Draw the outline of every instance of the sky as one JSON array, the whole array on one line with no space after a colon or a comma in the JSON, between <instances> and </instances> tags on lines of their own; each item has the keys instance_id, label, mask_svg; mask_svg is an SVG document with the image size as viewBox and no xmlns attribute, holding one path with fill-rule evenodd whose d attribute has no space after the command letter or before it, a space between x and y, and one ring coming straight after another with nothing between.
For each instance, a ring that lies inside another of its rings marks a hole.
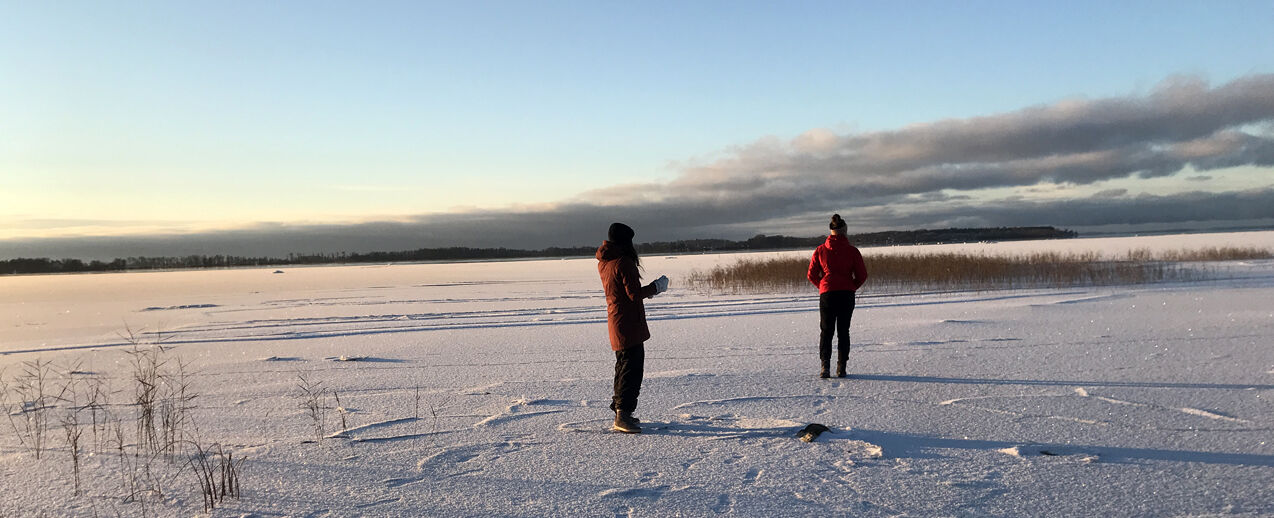
<instances>
[{"instance_id":1,"label":"sky","mask_svg":"<svg viewBox=\"0 0 1274 518\"><path fill-rule=\"evenodd\" d=\"M603 2L0 2L0 257L110 258L146 255L331 253L455 246L530 248L597 245L611 221L629 222L640 241L822 234L832 213L842 214L854 232L942 227L1051 225L1088 232L1190 228L1274 227L1274 4L1267 2Z\"/></svg>"}]
</instances>

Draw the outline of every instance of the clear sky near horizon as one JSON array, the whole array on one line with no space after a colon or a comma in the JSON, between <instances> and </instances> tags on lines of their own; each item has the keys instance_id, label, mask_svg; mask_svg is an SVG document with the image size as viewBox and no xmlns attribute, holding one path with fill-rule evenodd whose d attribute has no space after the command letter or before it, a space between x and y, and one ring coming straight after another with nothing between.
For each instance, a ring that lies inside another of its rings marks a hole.
<instances>
[{"instance_id":1,"label":"clear sky near horizon","mask_svg":"<svg viewBox=\"0 0 1274 518\"><path fill-rule=\"evenodd\" d=\"M1274 4L1267 2L659 2L626 4L595 2L0 2L0 257L353 251L458 245L535 247L590 244L601 239L607 220L634 221L639 238L746 237L760 232L814 235L831 212L842 212L858 230L966 225L1052 225L1078 227L1267 224L1274 219Z\"/></svg>"}]
</instances>

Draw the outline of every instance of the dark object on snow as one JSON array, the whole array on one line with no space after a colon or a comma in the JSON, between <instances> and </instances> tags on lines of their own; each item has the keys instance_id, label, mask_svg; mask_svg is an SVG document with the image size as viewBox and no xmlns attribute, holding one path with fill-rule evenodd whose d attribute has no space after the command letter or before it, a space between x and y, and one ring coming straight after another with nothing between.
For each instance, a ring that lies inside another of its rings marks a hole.
<instances>
[{"instance_id":1,"label":"dark object on snow","mask_svg":"<svg viewBox=\"0 0 1274 518\"><path fill-rule=\"evenodd\" d=\"M272 273L277 274L281 274L285 273L285 272L281 270L277 270Z\"/></svg>"},{"instance_id":2,"label":"dark object on snow","mask_svg":"<svg viewBox=\"0 0 1274 518\"><path fill-rule=\"evenodd\" d=\"M358 356L349 356L341 355L343 356L327 357L323 358L330 361L345 362L351 362L366 361L370 359L368 357Z\"/></svg>"},{"instance_id":3,"label":"dark object on snow","mask_svg":"<svg viewBox=\"0 0 1274 518\"><path fill-rule=\"evenodd\" d=\"M821 424L815 423L811 423L801 430L798 435L799 439L804 442L813 442L820 434L829 430L829 428Z\"/></svg>"}]
</instances>

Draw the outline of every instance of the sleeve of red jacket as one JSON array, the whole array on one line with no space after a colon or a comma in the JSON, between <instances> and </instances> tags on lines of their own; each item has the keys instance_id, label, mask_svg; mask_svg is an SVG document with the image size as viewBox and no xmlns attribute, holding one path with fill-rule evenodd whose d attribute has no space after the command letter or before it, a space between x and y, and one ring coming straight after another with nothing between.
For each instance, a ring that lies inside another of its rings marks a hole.
<instances>
[{"instance_id":1,"label":"sleeve of red jacket","mask_svg":"<svg viewBox=\"0 0 1274 518\"><path fill-rule=\"evenodd\" d=\"M824 274L824 271L819 259L818 251L816 250L811 258L807 273L807 279L816 286L818 286Z\"/></svg>"},{"instance_id":2,"label":"sleeve of red jacket","mask_svg":"<svg viewBox=\"0 0 1274 518\"><path fill-rule=\"evenodd\" d=\"M639 278L640 276L635 263L628 260L621 260L619 270L624 289L626 294L630 300L635 301L652 297L658 292L652 283L646 286L641 286Z\"/></svg>"},{"instance_id":3,"label":"sleeve of red jacket","mask_svg":"<svg viewBox=\"0 0 1274 518\"><path fill-rule=\"evenodd\" d=\"M860 252L855 247L854 252L853 276L854 274L855 291L862 287L865 283L868 277L868 274L865 266L865 262Z\"/></svg>"}]
</instances>

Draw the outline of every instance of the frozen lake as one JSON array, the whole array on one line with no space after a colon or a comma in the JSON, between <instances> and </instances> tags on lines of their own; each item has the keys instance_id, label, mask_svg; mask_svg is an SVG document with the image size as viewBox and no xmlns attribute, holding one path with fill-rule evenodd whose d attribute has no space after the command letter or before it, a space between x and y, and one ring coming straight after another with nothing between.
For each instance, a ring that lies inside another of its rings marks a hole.
<instances>
[{"instance_id":1,"label":"frozen lake","mask_svg":"<svg viewBox=\"0 0 1274 518\"><path fill-rule=\"evenodd\" d=\"M187 365L194 398L192 437L204 444L220 443L242 458L242 499L226 501L215 516L714 516L874 515L879 516L1274 515L1274 260L1226 263L1221 278L1199 283L1048 290L885 295L863 288L854 320L849 379L817 380L817 291L725 296L679 289L678 278L744 256L809 255L805 251L642 258L647 277L672 277L672 290L648 302L652 333L638 415L647 431L637 437L608 433L612 355L607 344L604 305L593 259L479 263L309 267L17 277L0 277L0 364L10 385L30 361L53 362L52 386L102 379L111 393L110 413L131 427L134 411L126 329L169 347L164 357ZM85 432L81 495L73 495L70 453L56 418L40 461L19 439L23 414L10 395L10 423L0 423L0 516L142 514L142 503L126 501L120 456ZM1000 253L1047 250L1121 252L1225 245L1274 248L1274 232L1242 233L864 249L865 255L918 250L957 250ZM202 510L193 476L177 462L155 460L150 513L194 515ZM324 396L325 439L319 440L299 396L301 376L340 396L342 413ZM795 432L810 422L833 428L813 443L798 442Z\"/></svg>"}]
</instances>

